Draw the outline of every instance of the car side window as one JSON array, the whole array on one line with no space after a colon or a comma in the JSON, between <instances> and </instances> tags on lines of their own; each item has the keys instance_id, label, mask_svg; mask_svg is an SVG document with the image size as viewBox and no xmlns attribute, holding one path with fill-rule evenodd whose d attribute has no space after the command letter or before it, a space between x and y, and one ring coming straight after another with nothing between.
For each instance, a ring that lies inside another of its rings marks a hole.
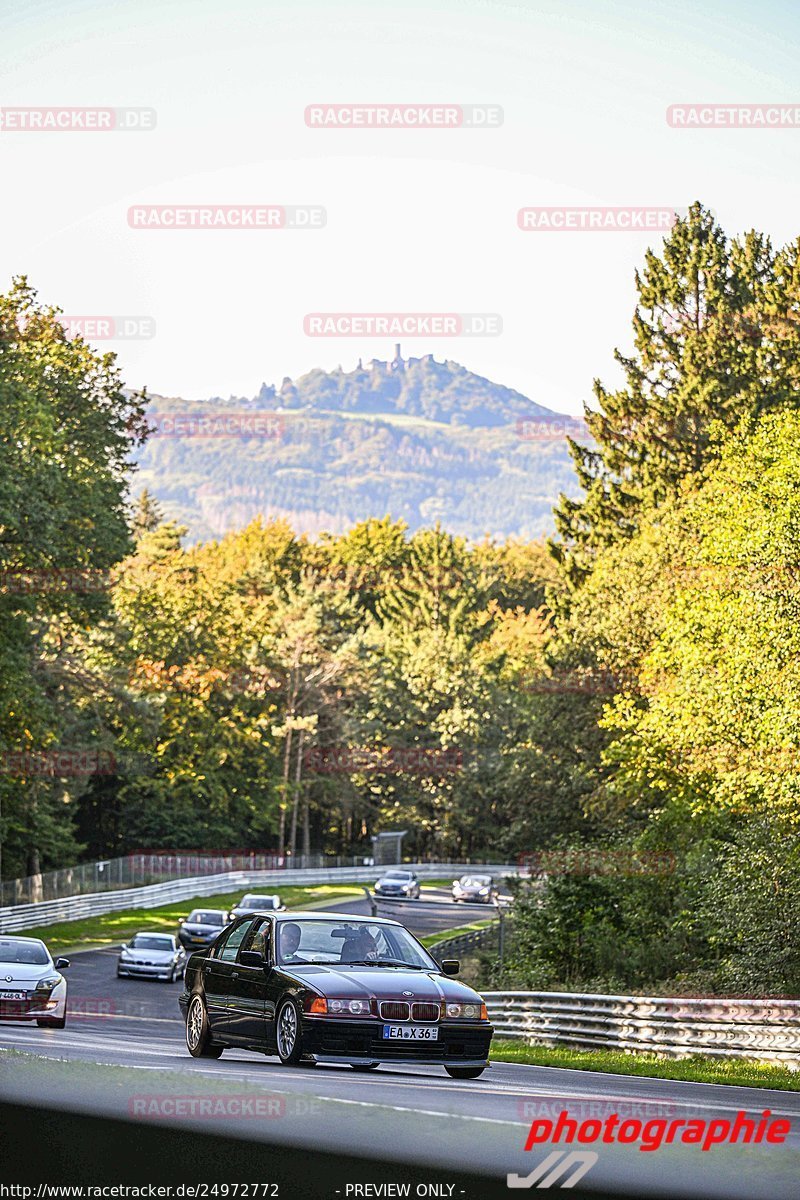
<instances>
[{"instance_id":1,"label":"car side window","mask_svg":"<svg viewBox=\"0 0 800 1200\"><path fill-rule=\"evenodd\" d=\"M243 940L241 950L257 952L268 962L270 955L270 921L264 917L255 921L251 927L248 937Z\"/></svg>"},{"instance_id":2,"label":"car side window","mask_svg":"<svg viewBox=\"0 0 800 1200\"><path fill-rule=\"evenodd\" d=\"M246 934L247 934L250 927L246 921L233 929L217 952L216 957L223 961L235 961L237 954Z\"/></svg>"}]
</instances>

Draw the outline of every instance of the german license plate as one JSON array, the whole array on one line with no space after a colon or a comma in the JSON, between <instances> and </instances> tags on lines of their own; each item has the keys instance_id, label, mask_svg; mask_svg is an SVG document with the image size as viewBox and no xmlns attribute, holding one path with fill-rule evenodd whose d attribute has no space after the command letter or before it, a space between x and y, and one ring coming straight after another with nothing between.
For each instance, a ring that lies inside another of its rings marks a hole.
<instances>
[{"instance_id":1,"label":"german license plate","mask_svg":"<svg viewBox=\"0 0 800 1200\"><path fill-rule=\"evenodd\" d=\"M27 994L23 991L0 991L0 1002L12 1000L15 1001L23 1001L27 999Z\"/></svg>"},{"instance_id":2,"label":"german license plate","mask_svg":"<svg viewBox=\"0 0 800 1200\"><path fill-rule=\"evenodd\" d=\"M437 1027L406 1025L383 1025L383 1038L391 1040L438 1040L439 1031Z\"/></svg>"}]
</instances>

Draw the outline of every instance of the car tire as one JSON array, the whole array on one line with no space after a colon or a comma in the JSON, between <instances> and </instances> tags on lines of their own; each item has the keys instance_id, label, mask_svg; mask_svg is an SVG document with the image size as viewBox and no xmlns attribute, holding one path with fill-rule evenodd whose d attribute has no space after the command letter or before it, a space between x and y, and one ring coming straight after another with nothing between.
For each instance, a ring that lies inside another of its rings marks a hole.
<instances>
[{"instance_id":1,"label":"car tire","mask_svg":"<svg viewBox=\"0 0 800 1200\"><path fill-rule=\"evenodd\" d=\"M353 1070L361 1072L374 1070L381 1065L379 1062L372 1062L370 1063L358 1064L350 1063L351 1067Z\"/></svg>"},{"instance_id":2,"label":"car tire","mask_svg":"<svg viewBox=\"0 0 800 1200\"><path fill-rule=\"evenodd\" d=\"M214 1044L211 1040L210 1030L206 1008L202 998L198 993L191 998L187 1012L186 1027L186 1042L189 1052L193 1057L218 1059L223 1051L223 1047Z\"/></svg>"},{"instance_id":3,"label":"car tire","mask_svg":"<svg viewBox=\"0 0 800 1200\"><path fill-rule=\"evenodd\" d=\"M485 1067L468 1067L446 1066L445 1070L453 1079L466 1080L477 1078L483 1074Z\"/></svg>"},{"instance_id":4,"label":"car tire","mask_svg":"<svg viewBox=\"0 0 800 1200\"><path fill-rule=\"evenodd\" d=\"M276 1041L278 1052L281 1062L285 1065L297 1066L302 1058L302 1042L301 1019L297 1004L291 999L287 998L283 1001L278 1010L276 1022Z\"/></svg>"},{"instance_id":5,"label":"car tire","mask_svg":"<svg viewBox=\"0 0 800 1200\"><path fill-rule=\"evenodd\" d=\"M64 1029L66 1026L66 1015L62 1018L45 1018L37 1019L37 1024L39 1027L55 1029Z\"/></svg>"}]
</instances>

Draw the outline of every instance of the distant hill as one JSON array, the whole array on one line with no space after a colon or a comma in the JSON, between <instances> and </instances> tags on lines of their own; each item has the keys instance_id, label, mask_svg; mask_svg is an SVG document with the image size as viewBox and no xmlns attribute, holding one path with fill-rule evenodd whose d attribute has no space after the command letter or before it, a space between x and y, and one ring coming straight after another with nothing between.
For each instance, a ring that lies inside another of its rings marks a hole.
<instances>
[{"instance_id":1,"label":"distant hill","mask_svg":"<svg viewBox=\"0 0 800 1200\"><path fill-rule=\"evenodd\" d=\"M516 391L491 382L453 361L437 362L431 354L418 359L402 360L398 344L393 361L372 360L364 367L360 361L352 372L313 370L294 381L285 378L279 390L263 385L258 400L288 409L336 410L343 413L390 414L421 417L437 423L463 424L471 428L504 426L526 417L557 418L557 414L535 403Z\"/></svg>"},{"instance_id":2,"label":"distant hill","mask_svg":"<svg viewBox=\"0 0 800 1200\"><path fill-rule=\"evenodd\" d=\"M213 538L258 516L286 518L299 533L340 532L370 515L403 518L412 529L439 521L449 530L477 539L485 535L535 537L552 530L551 506L561 491L575 495L577 487L564 433L570 420L510 389L474 374L456 362L436 362L431 355L403 361L397 348L393 361L373 360L349 372L313 370L295 380L285 379L279 388L264 384L255 398L211 399L200 403L151 395L151 419L156 431L140 453L137 486L151 489L169 516L188 526L191 540ZM238 436L197 436L202 417L228 417ZM252 425L239 414L280 414Z\"/></svg>"}]
</instances>

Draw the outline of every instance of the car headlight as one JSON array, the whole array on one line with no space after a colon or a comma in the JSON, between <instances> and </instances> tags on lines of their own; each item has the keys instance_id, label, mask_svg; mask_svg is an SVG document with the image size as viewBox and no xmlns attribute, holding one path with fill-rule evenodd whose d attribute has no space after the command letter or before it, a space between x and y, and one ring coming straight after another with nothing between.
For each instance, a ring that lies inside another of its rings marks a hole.
<instances>
[{"instance_id":1,"label":"car headlight","mask_svg":"<svg viewBox=\"0 0 800 1200\"><path fill-rule=\"evenodd\" d=\"M371 1012L371 1005L369 1000L355 999L327 999L320 997L314 999L307 1009L311 1013L317 1015L334 1015L369 1016Z\"/></svg>"},{"instance_id":2,"label":"car headlight","mask_svg":"<svg viewBox=\"0 0 800 1200\"><path fill-rule=\"evenodd\" d=\"M486 1005L482 1003L476 1003L468 1002L466 1003L455 1002L446 1004L446 1016L450 1019L475 1019L488 1020Z\"/></svg>"},{"instance_id":3,"label":"car headlight","mask_svg":"<svg viewBox=\"0 0 800 1200\"><path fill-rule=\"evenodd\" d=\"M490 890L487 886L484 888L480 889L480 895L488 895Z\"/></svg>"},{"instance_id":4,"label":"car headlight","mask_svg":"<svg viewBox=\"0 0 800 1200\"><path fill-rule=\"evenodd\" d=\"M40 979L36 985L36 991L52 991L57 985L60 982L61 976L56 975L56 976Z\"/></svg>"}]
</instances>

